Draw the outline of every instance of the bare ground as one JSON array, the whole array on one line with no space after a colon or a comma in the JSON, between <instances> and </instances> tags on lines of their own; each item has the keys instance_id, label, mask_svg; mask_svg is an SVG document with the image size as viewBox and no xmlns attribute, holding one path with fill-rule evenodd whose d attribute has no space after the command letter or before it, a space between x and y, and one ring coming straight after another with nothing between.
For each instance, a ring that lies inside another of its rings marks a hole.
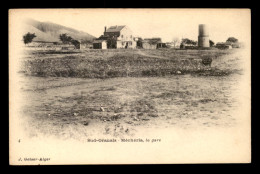
<instances>
[{"instance_id":1,"label":"bare ground","mask_svg":"<svg viewBox=\"0 0 260 174\"><path fill-rule=\"evenodd\" d=\"M237 86L242 74L238 73L234 73L226 76L216 76L194 75L190 74L184 75L170 75L163 77L127 77L104 79L67 78L59 77L40 77L26 76L20 73L21 79L21 92L27 102L21 107L21 115L24 119L24 126L28 133L31 137L40 136L54 136L63 139L75 139L83 141L91 137L133 137L140 132L144 132L149 129L175 128L186 129L192 129L216 127L231 127L236 125L236 116L234 113L239 106L239 102L234 94L238 91ZM222 69L241 70L239 66L241 58L237 54L232 54L214 61L212 65ZM145 52L140 54L145 55L149 54Z\"/></svg>"}]
</instances>

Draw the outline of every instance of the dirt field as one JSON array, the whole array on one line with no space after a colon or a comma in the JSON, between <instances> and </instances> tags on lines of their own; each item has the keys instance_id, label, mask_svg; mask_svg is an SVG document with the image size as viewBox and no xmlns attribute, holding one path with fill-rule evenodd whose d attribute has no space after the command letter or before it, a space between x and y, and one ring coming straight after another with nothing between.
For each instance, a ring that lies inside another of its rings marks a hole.
<instances>
[{"instance_id":1,"label":"dirt field","mask_svg":"<svg viewBox=\"0 0 260 174\"><path fill-rule=\"evenodd\" d=\"M21 92L27 102L21 108L21 115L24 119L24 126L28 133L32 137L43 135L48 136L54 136L63 139L74 139L84 141L89 137L132 137L149 129L175 128L184 129L205 129L213 127L234 127L238 121L234 113L239 106L239 102L234 94L238 92L237 85L243 73L241 66L243 59L236 50L178 50L164 50L94 50L70 54L28 54L21 59L23 63L28 61L32 62L29 68L31 73L33 68L40 66L47 67L62 65L64 59L71 65L74 59L74 67L78 68L89 63L96 69L99 62L106 63L110 66L116 66L110 69L125 72L127 62L131 70L122 77L114 76L110 79L108 74L105 78L88 78L68 77L61 75L55 76L51 73L47 73L46 69L42 68L43 75L28 73L28 63L20 73L21 79ZM173 72L176 72L184 60L189 60L187 67L183 66L180 70L182 74L168 73L163 74L136 75L138 70L150 70L145 67L158 65L160 70L165 64L169 63L169 67L176 67ZM210 56L214 59L210 70L199 63L191 64L196 61L200 61L201 56ZM118 65L116 61L116 57L120 57ZM131 54L135 58L131 61Z\"/></svg>"}]
</instances>

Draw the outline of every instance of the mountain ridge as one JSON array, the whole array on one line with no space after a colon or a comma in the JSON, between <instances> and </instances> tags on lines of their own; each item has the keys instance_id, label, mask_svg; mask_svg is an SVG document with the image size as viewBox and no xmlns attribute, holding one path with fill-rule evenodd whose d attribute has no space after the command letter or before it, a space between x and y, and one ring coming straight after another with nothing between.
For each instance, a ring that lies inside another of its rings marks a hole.
<instances>
[{"instance_id":1,"label":"mountain ridge","mask_svg":"<svg viewBox=\"0 0 260 174\"><path fill-rule=\"evenodd\" d=\"M51 22L42 22L32 19L26 19L24 22L25 26L24 29L25 33L29 32L31 33L35 33L36 37L37 36L34 40L35 41L55 42L61 42L58 35L66 33L74 39L81 41L93 41L96 37L93 36L86 32L77 30L73 28L68 27L58 24Z\"/></svg>"}]
</instances>

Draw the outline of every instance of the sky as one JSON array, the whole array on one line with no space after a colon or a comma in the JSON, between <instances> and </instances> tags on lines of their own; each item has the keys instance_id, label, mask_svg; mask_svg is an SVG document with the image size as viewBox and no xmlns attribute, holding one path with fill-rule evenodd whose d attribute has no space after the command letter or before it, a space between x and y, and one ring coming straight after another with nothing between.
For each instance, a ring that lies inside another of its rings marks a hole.
<instances>
[{"instance_id":1,"label":"sky","mask_svg":"<svg viewBox=\"0 0 260 174\"><path fill-rule=\"evenodd\" d=\"M208 26L210 39L215 42L225 42L229 36L235 37L242 42L248 41L250 34L250 28L251 24L250 15L250 10L246 9L63 9L32 9L30 10L21 10L22 16L31 18L39 21L46 22L46 21L55 23L86 32L96 37L98 37L103 34L105 26L126 25L133 31L133 36L138 36L143 38L160 37L162 38L163 42L169 42L173 40L173 38L188 38L197 41L198 37L198 24L205 24Z\"/></svg>"}]
</instances>

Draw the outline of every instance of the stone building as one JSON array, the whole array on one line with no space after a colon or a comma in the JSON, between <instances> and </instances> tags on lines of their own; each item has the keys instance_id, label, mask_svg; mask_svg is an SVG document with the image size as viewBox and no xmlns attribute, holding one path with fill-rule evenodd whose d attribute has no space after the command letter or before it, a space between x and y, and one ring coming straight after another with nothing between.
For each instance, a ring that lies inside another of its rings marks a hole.
<instances>
[{"instance_id":1,"label":"stone building","mask_svg":"<svg viewBox=\"0 0 260 174\"><path fill-rule=\"evenodd\" d=\"M134 39L133 33L130 29L130 28L124 25L122 26L112 26L107 29L105 26L104 34L99 37L99 38L95 40L93 44L93 48L100 49L106 49L106 48L110 49L115 48L113 49L124 48L136 48L136 42ZM100 41L102 44L101 48L100 46L98 48L98 43L100 45ZM106 43L106 44L104 43L105 41Z\"/></svg>"}]
</instances>

